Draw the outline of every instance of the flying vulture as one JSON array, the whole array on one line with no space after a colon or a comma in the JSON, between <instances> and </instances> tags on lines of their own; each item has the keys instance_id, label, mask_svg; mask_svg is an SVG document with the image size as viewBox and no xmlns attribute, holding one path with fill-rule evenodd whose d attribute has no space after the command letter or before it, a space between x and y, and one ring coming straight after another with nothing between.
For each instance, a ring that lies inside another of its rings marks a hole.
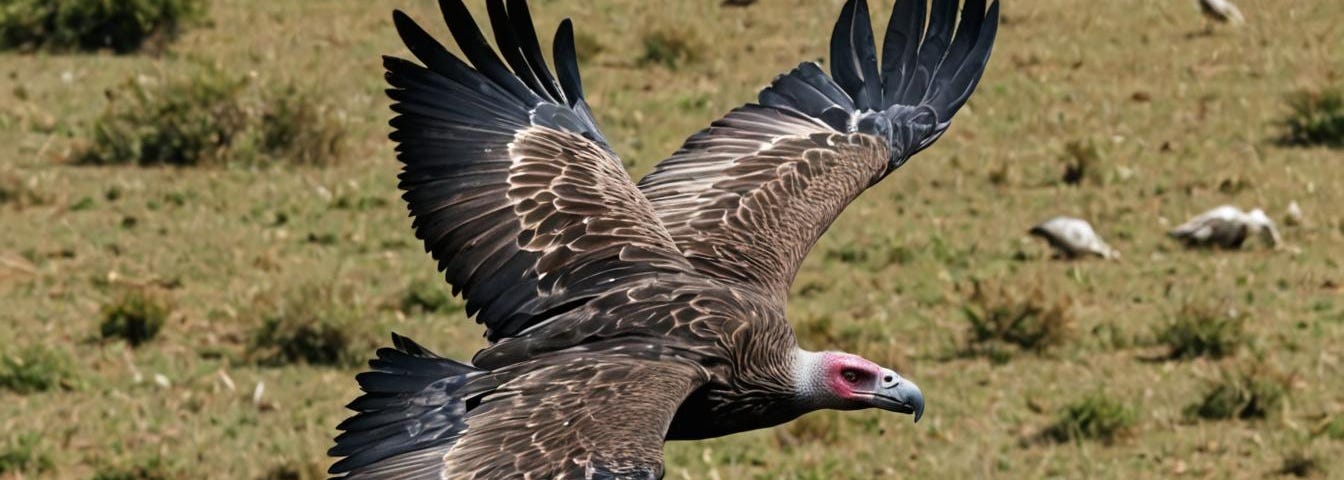
<instances>
[{"instance_id":1,"label":"flying vulture","mask_svg":"<svg viewBox=\"0 0 1344 480\"><path fill-rule=\"evenodd\" d=\"M1062 256L1066 258L1079 258L1085 256L1095 256L1107 259L1118 259L1120 254L1106 243L1087 221L1073 217L1060 216L1046 221L1030 229L1028 233L1045 239Z\"/></svg>"},{"instance_id":2,"label":"flying vulture","mask_svg":"<svg viewBox=\"0 0 1344 480\"><path fill-rule=\"evenodd\" d=\"M1244 24L1245 20L1238 7L1229 0L1198 0L1202 12L1207 19L1220 23L1229 23L1235 25Z\"/></svg>"},{"instance_id":3,"label":"flying vulture","mask_svg":"<svg viewBox=\"0 0 1344 480\"><path fill-rule=\"evenodd\" d=\"M1269 246L1276 248L1281 244L1281 237L1272 220L1259 208L1246 212L1232 205L1222 205L1197 216L1167 233L1172 237L1191 247L1219 247L1229 249L1239 249L1248 237L1258 234Z\"/></svg>"},{"instance_id":4,"label":"flying vulture","mask_svg":"<svg viewBox=\"0 0 1344 480\"><path fill-rule=\"evenodd\" d=\"M399 177L416 233L491 342L468 363L446 359L400 335L356 379L365 393L347 406L356 413L339 425L330 472L347 479L660 479L664 440L708 438L777 425L816 409L879 409L922 416L924 396L911 380L854 354L800 349L784 311L790 284L808 251L849 202L938 139L975 88L988 60L997 29L998 4L967 0L958 15L959 0L903 0L897 4L885 37L880 65L866 2L851 0L844 5L832 36L830 77L816 63L805 63L773 80L754 103L736 109L692 137L639 183L632 182L598 125L582 91L571 23L563 20L554 38L554 75L541 51L525 0L486 1L497 54L460 0L440 0L443 16L465 60L455 56L401 11L393 14L396 29L417 61L384 57L398 158L405 166Z\"/></svg>"}]
</instances>

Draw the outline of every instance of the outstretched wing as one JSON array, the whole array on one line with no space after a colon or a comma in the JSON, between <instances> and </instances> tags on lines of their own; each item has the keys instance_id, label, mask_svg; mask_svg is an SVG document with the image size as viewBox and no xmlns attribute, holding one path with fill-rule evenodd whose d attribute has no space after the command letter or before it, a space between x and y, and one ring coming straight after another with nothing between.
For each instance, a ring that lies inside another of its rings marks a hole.
<instances>
[{"instance_id":1,"label":"outstretched wing","mask_svg":"<svg viewBox=\"0 0 1344 480\"><path fill-rule=\"evenodd\" d=\"M831 78L827 77L816 64L806 63L780 77L758 95L760 104L741 107L692 137L676 153L639 182L639 189L649 198L678 246L698 271L723 280L752 285L782 304L798 267L822 233L854 198L939 138L975 88L986 65L997 30L998 2L985 9L985 0L967 0L958 25L958 0L934 0L926 29L926 0L902 0L896 5L886 35L880 72L867 5L861 0L850 0L844 7L831 38Z\"/></svg>"},{"instance_id":2,"label":"outstretched wing","mask_svg":"<svg viewBox=\"0 0 1344 480\"><path fill-rule=\"evenodd\" d=\"M387 56L385 63L395 117L391 122L399 160L405 164L399 183L414 220L413 227L455 291L466 297L468 313L486 326L490 341L515 335L543 319L583 305L585 301L633 279L659 273L691 270L644 196L636 188L598 130L582 94L569 21L563 22L556 36L555 54L560 79L553 78L543 59L524 0L492 0L487 3L495 37L507 64L490 48L461 0L441 0L440 5L454 39L472 65L458 59L404 14L396 11L393 21L406 45L422 64Z\"/></svg>"},{"instance_id":3,"label":"outstretched wing","mask_svg":"<svg viewBox=\"0 0 1344 480\"><path fill-rule=\"evenodd\" d=\"M588 353L546 357L544 364L533 360L493 374L512 377L479 400L479 405L469 411L456 441L387 458L350 472L349 477L388 480L469 479L474 480L515 479L654 480L662 477L664 435L681 401L707 380L700 368L677 361L610 353Z\"/></svg>"}]
</instances>

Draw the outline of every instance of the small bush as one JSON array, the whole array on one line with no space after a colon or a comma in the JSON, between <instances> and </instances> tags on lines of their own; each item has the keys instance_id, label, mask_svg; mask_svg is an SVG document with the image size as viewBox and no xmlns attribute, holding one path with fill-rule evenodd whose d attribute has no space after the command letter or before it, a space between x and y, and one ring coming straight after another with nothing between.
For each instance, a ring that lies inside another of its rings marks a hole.
<instances>
[{"instance_id":1,"label":"small bush","mask_svg":"<svg viewBox=\"0 0 1344 480\"><path fill-rule=\"evenodd\" d=\"M644 53L640 60L642 65L657 64L662 65L670 69L676 69L683 65L698 62L704 48L698 36L691 30L683 28L674 28L660 27L645 33L642 39Z\"/></svg>"},{"instance_id":2,"label":"small bush","mask_svg":"<svg viewBox=\"0 0 1344 480\"><path fill-rule=\"evenodd\" d=\"M452 296L450 288L444 283L437 281L416 280L411 282L402 295L400 309L405 313L431 312L438 313L451 313L463 309L464 305Z\"/></svg>"},{"instance_id":3,"label":"small bush","mask_svg":"<svg viewBox=\"0 0 1344 480\"><path fill-rule=\"evenodd\" d=\"M173 308L170 302L161 297L142 290L130 290L102 307L102 320L100 326L100 332L103 339L121 338L133 347L138 346L155 338L171 313Z\"/></svg>"},{"instance_id":4,"label":"small bush","mask_svg":"<svg viewBox=\"0 0 1344 480\"><path fill-rule=\"evenodd\" d=\"M49 471L53 468L53 462L49 456L39 451L40 436L33 434L26 434L13 439L0 450L0 474L13 473L41 473Z\"/></svg>"},{"instance_id":5,"label":"small bush","mask_svg":"<svg viewBox=\"0 0 1344 480\"><path fill-rule=\"evenodd\" d=\"M1071 141L1066 144L1061 160L1065 165L1065 169L1061 179L1066 185L1079 185L1086 180L1099 185L1104 183L1101 169L1102 151L1092 140L1086 141Z\"/></svg>"},{"instance_id":6,"label":"small bush","mask_svg":"<svg viewBox=\"0 0 1344 480\"><path fill-rule=\"evenodd\" d=\"M1288 96L1287 102L1292 112L1280 122L1285 130L1280 140L1283 144L1304 146L1321 145L1336 148L1344 147L1344 88L1331 88L1319 91L1299 91Z\"/></svg>"},{"instance_id":7,"label":"small bush","mask_svg":"<svg viewBox=\"0 0 1344 480\"><path fill-rule=\"evenodd\" d=\"M988 287L980 281L974 281L972 292L963 306L963 311L968 321L972 351L987 346L993 348L993 343L1007 343L1027 350L1040 351L1064 344L1072 336L1074 321L1071 298L1062 297L1052 302L1046 300L1040 289L1035 289L1025 295L1002 285Z\"/></svg>"},{"instance_id":8,"label":"small bush","mask_svg":"<svg viewBox=\"0 0 1344 480\"><path fill-rule=\"evenodd\" d=\"M1099 440L1108 443L1130 433L1137 422L1137 413L1132 407L1098 392L1087 396L1061 410L1055 423L1044 432L1045 436L1059 442L1086 440Z\"/></svg>"},{"instance_id":9,"label":"small bush","mask_svg":"<svg viewBox=\"0 0 1344 480\"><path fill-rule=\"evenodd\" d=\"M61 51L110 49L119 53L128 53L148 47L161 48L178 35L184 27L205 17L207 2L200 0L6 0L0 7L0 48L30 50L38 48Z\"/></svg>"},{"instance_id":10,"label":"small bush","mask_svg":"<svg viewBox=\"0 0 1344 480\"><path fill-rule=\"evenodd\" d=\"M1253 366L1234 370L1224 371L1219 380L1211 385L1200 401L1186 407L1185 412L1188 416L1212 420L1235 419L1255 419L1266 418L1279 408L1288 391L1287 381L1277 374L1261 366Z\"/></svg>"},{"instance_id":11,"label":"small bush","mask_svg":"<svg viewBox=\"0 0 1344 480\"><path fill-rule=\"evenodd\" d=\"M323 285L308 285L295 289L277 301L262 301L259 306L262 324L253 334L250 349L253 358L265 364L275 366L296 363L304 363L316 365L351 366L359 364L375 346L364 328L369 322L358 306L350 302L349 292Z\"/></svg>"},{"instance_id":12,"label":"small bush","mask_svg":"<svg viewBox=\"0 0 1344 480\"><path fill-rule=\"evenodd\" d=\"M1278 472L1279 474L1302 478L1318 478L1325 476L1325 469L1319 460L1306 452L1298 451L1286 455Z\"/></svg>"},{"instance_id":13,"label":"small bush","mask_svg":"<svg viewBox=\"0 0 1344 480\"><path fill-rule=\"evenodd\" d=\"M1209 304L1187 303L1174 317L1156 333L1156 338L1169 349L1169 357L1173 359L1190 359L1203 356L1214 358L1221 358L1235 354L1246 341L1244 319L1229 308L1220 304Z\"/></svg>"},{"instance_id":14,"label":"small bush","mask_svg":"<svg viewBox=\"0 0 1344 480\"><path fill-rule=\"evenodd\" d=\"M264 89L255 85L246 78L211 69L158 86L150 86L138 81L128 82L113 98L107 109L94 123L89 144L78 153L76 160L80 164L103 165L180 166L282 163L320 166L338 162L344 149L346 132L342 122L333 116L328 108L294 87Z\"/></svg>"},{"instance_id":15,"label":"small bush","mask_svg":"<svg viewBox=\"0 0 1344 480\"><path fill-rule=\"evenodd\" d=\"M0 388L21 394L43 392L62 387L71 388L75 379L69 358L59 352L39 346L33 346L20 351L0 357Z\"/></svg>"}]
</instances>

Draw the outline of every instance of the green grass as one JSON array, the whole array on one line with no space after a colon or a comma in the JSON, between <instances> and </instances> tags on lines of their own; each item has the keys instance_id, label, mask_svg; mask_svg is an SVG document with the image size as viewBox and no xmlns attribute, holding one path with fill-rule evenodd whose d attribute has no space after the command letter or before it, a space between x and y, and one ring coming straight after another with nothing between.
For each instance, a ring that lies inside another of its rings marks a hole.
<instances>
[{"instance_id":1,"label":"green grass","mask_svg":"<svg viewBox=\"0 0 1344 480\"><path fill-rule=\"evenodd\" d=\"M942 139L864 195L829 230L800 270L788 311L810 350L844 348L893 367L921 385L929 401L924 420L874 411L825 413L794 426L667 446L667 479L1078 478L1114 479L1171 477L1258 478L1274 474L1325 417L1339 417L1344 390L1332 359L1344 341L1341 259L1344 243L1344 183L1338 150L1280 145L1285 96L1306 87L1330 85L1344 69L1336 44L1344 3L1262 0L1247 28L1205 35L1194 2L1003 1L1006 22L979 90ZM165 56L0 52L0 172L11 172L43 202L0 205L0 358L35 347L64 353L80 386L20 394L0 388L0 431L40 432L53 468L39 477L86 479L158 456L184 460L172 470L185 478L260 478L280 466L322 465L366 358L396 330L451 358L467 359L484 344L482 329L454 307L442 312L401 308L410 281L438 281L435 265L412 234L398 191L379 54L407 55L390 22L390 9L405 8L437 35L447 36L433 1L212 1L207 26L183 30ZM530 2L544 41L564 16L603 49L582 63L585 90L604 133L637 177L686 139L800 61L823 58L839 2L760 2L746 9L720 9L719 0L552 2ZM314 166L279 157L282 165L192 168L68 164L91 140L102 113L126 98L128 80L153 90L202 70L204 64L244 78L258 93L300 86L346 128L342 161ZM1070 341L1041 355L1015 353L1006 364L964 354L969 326L962 308L976 277L1009 285L1024 296L1039 287L1046 303L1070 297L1074 328ZM272 305L306 285L334 283L343 300L317 302L352 308L350 364L269 363L248 355ZM1223 203L1263 207L1275 219L1295 200L1310 221L1284 231L1286 251L1186 251L1165 238L1164 230L1191 215ZM1190 421L1183 411L1208 391L1210 372L1254 354L1293 376L1291 396L1265 421ZM1232 358L1150 361L1169 349L1150 339L1188 299L1224 299L1246 317L1241 351ZM1141 414L1129 435L1112 444L1021 441L1097 386ZM97 340L103 304L127 288L163 288L174 301L173 317L157 338L134 349ZM1051 263L1024 230L1056 214L1089 218L1125 256L1122 262ZM641 61L645 33L695 18L700 59L671 68ZM1100 148L1102 181L1063 186L1061 155L1079 140ZM1320 433L1310 444L1327 476L1344 470L1344 439ZM134 380L136 372L170 378L171 388ZM879 24L891 10L890 1L869 0ZM262 404L250 400L258 383L265 385ZM472 1L475 18L486 19L482 1ZM993 168L1009 169L997 185L990 179ZM1099 333L1143 341L1104 342Z\"/></svg>"},{"instance_id":2,"label":"green grass","mask_svg":"<svg viewBox=\"0 0 1344 480\"><path fill-rule=\"evenodd\" d=\"M29 345L20 350L2 354L0 358L0 391L8 391L20 394L27 394L44 392L60 388L73 386L76 378L71 359L63 353L41 345Z\"/></svg>"},{"instance_id":3,"label":"green grass","mask_svg":"<svg viewBox=\"0 0 1344 480\"><path fill-rule=\"evenodd\" d=\"M45 473L53 468L54 463L49 455L40 449L41 437L35 434L26 434L10 438L6 443L0 446L0 475L29 473L34 474Z\"/></svg>"}]
</instances>

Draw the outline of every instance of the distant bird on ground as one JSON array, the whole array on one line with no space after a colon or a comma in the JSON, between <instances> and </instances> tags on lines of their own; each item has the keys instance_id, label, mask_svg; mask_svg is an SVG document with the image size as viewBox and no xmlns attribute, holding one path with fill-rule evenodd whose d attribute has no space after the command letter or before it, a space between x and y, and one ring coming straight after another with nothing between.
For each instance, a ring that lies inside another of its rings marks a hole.
<instances>
[{"instance_id":1,"label":"distant bird on ground","mask_svg":"<svg viewBox=\"0 0 1344 480\"><path fill-rule=\"evenodd\" d=\"M1062 256L1066 258L1078 258L1086 256L1095 256L1107 259L1116 259L1120 257L1119 253L1104 242L1087 221L1071 217L1061 216L1046 221L1030 229L1029 233L1044 239Z\"/></svg>"},{"instance_id":2,"label":"distant bird on ground","mask_svg":"<svg viewBox=\"0 0 1344 480\"><path fill-rule=\"evenodd\" d=\"M1246 22L1238 7L1229 0L1199 0L1200 7L1202 12L1207 19L1220 23L1225 23L1235 25L1240 25Z\"/></svg>"},{"instance_id":3,"label":"distant bird on ground","mask_svg":"<svg viewBox=\"0 0 1344 480\"><path fill-rule=\"evenodd\" d=\"M722 6L745 7L756 3L757 0L723 0L721 3Z\"/></svg>"},{"instance_id":4,"label":"distant bird on ground","mask_svg":"<svg viewBox=\"0 0 1344 480\"><path fill-rule=\"evenodd\" d=\"M385 57L398 159L405 165L399 177L415 231L491 342L466 364L438 356L398 335L356 379L365 393L348 405L356 413L338 427L332 471L346 479L661 479L664 440L708 438L777 425L816 409L883 409L921 417L925 398L915 383L853 353L804 351L784 315L793 276L821 235L851 201L938 139L970 96L984 71L997 31L999 3L966 0L958 22L959 0L902 0L895 6L879 66L868 6L861 0L846 1L832 34L831 78L810 61L778 77L751 104L734 110L699 133L636 185L622 167L583 96L571 22L563 21L555 37L555 75L547 67L525 0L487 0L487 10L501 60L460 0L439 0L464 62L403 13L394 13L394 24L416 61Z\"/></svg>"},{"instance_id":5,"label":"distant bird on ground","mask_svg":"<svg viewBox=\"0 0 1344 480\"><path fill-rule=\"evenodd\" d=\"M1240 248L1250 235L1260 235L1264 241L1272 247L1278 247L1281 242L1281 238L1275 225L1261 209L1254 209L1247 213L1232 205L1223 205L1201 214L1170 231L1168 235L1192 247L1218 247L1232 249Z\"/></svg>"},{"instance_id":6,"label":"distant bird on ground","mask_svg":"<svg viewBox=\"0 0 1344 480\"><path fill-rule=\"evenodd\" d=\"M1292 227L1302 225L1304 222L1304 215L1299 205L1296 201L1292 201L1287 207L1283 218L1285 225Z\"/></svg>"}]
</instances>

